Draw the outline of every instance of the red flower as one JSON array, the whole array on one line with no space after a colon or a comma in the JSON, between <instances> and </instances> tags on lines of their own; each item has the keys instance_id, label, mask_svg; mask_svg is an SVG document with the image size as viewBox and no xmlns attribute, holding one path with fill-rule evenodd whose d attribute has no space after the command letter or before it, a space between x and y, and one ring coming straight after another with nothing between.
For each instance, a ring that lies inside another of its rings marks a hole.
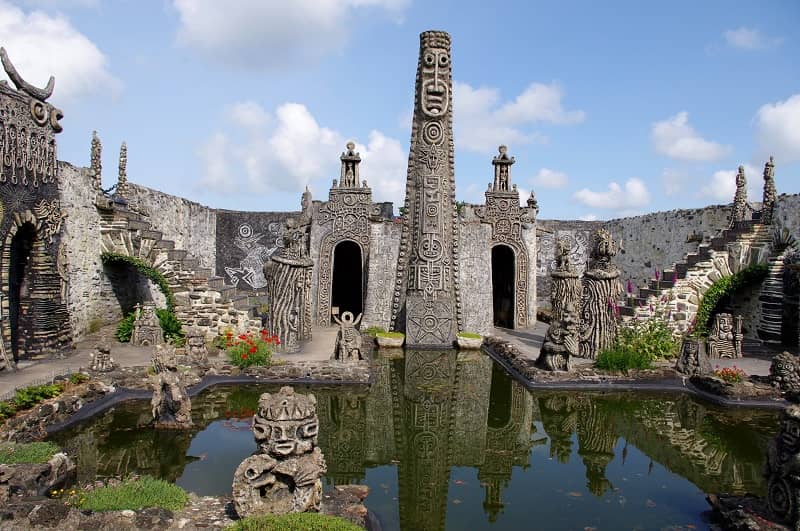
<instances>
[{"instance_id":1,"label":"red flower","mask_svg":"<svg viewBox=\"0 0 800 531\"><path fill-rule=\"evenodd\" d=\"M242 340L246 340L247 338L248 337L244 334L242 334L238 336L238 339Z\"/></svg>"},{"instance_id":2,"label":"red flower","mask_svg":"<svg viewBox=\"0 0 800 531\"><path fill-rule=\"evenodd\" d=\"M241 358L242 360L246 360L248 358L247 354L242 353Z\"/></svg>"},{"instance_id":3,"label":"red flower","mask_svg":"<svg viewBox=\"0 0 800 531\"><path fill-rule=\"evenodd\" d=\"M280 345L281 344L280 340L276 337L275 339L275 343L276 345Z\"/></svg>"},{"instance_id":4,"label":"red flower","mask_svg":"<svg viewBox=\"0 0 800 531\"><path fill-rule=\"evenodd\" d=\"M256 352L257 350L257 348L254 344L249 350L249 351L251 354Z\"/></svg>"}]
</instances>

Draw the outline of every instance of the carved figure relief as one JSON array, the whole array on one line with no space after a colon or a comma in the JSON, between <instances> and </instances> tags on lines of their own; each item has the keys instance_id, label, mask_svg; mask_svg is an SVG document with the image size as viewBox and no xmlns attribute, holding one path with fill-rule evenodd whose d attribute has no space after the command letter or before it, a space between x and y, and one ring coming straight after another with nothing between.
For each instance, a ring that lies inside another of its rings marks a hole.
<instances>
[{"instance_id":1,"label":"carved figure relief","mask_svg":"<svg viewBox=\"0 0 800 531\"><path fill-rule=\"evenodd\" d=\"M154 392L151 401L151 410L155 428L168 429L187 429L193 426L191 415L191 402L176 361L175 348L170 345L156 345L153 350L152 359L153 366L156 372Z\"/></svg>"},{"instance_id":2,"label":"carved figure relief","mask_svg":"<svg viewBox=\"0 0 800 531\"><path fill-rule=\"evenodd\" d=\"M463 324L459 292L458 269L458 214L455 208L451 96L452 78L450 59L450 37L447 33L432 31L421 33L415 104L400 252L392 308L391 328L405 325L407 345L451 345ZM404 311L405 323L397 323Z\"/></svg>"},{"instance_id":3,"label":"carved figure relief","mask_svg":"<svg viewBox=\"0 0 800 531\"><path fill-rule=\"evenodd\" d=\"M617 252L617 244L608 230L601 228L595 232L588 268L584 275L582 284L583 290L581 301L580 352L581 357L595 359L600 351L612 345L617 335L617 326L614 305L622 293L622 287L619 281L619 270L612 261Z\"/></svg>"},{"instance_id":4,"label":"carved figure relief","mask_svg":"<svg viewBox=\"0 0 800 531\"><path fill-rule=\"evenodd\" d=\"M742 316L733 316L727 313L720 313L715 316L713 327L708 339L709 356L712 358L738 358L742 357L741 349L744 336L742 333Z\"/></svg>"},{"instance_id":5,"label":"carved figure relief","mask_svg":"<svg viewBox=\"0 0 800 531\"><path fill-rule=\"evenodd\" d=\"M537 364L541 367L551 371L572 371L572 357L579 355L579 317L576 309L572 302L568 302L565 306L559 319L554 319L548 328Z\"/></svg>"},{"instance_id":6,"label":"carved figure relief","mask_svg":"<svg viewBox=\"0 0 800 531\"><path fill-rule=\"evenodd\" d=\"M333 319L341 328L337 334L334 352L330 359L344 361L365 359L362 353L362 338L358 329L362 316L360 313L355 319L350 311L346 311L341 315L341 320L334 315Z\"/></svg>"},{"instance_id":7,"label":"carved figure relief","mask_svg":"<svg viewBox=\"0 0 800 531\"><path fill-rule=\"evenodd\" d=\"M205 365L208 363L208 352L205 340L205 334L203 330L197 327L192 327L186 330L186 349L188 357L194 364Z\"/></svg>"},{"instance_id":8,"label":"carved figure relief","mask_svg":"<svg viewBox=\"0 0 800 531\"><path fill-rule=\"evenodd\" d=\"M772 224L775 203L777 196L777 192L774 177L774 161L771 155L769 160L765 165L763 176L763 188L762 211L761 221L765 224Z\"/></svg>"},{"instance_id":9,"label":"carved figure relief","mask_svg":"<svg viewBox=\"0 0 800 531\"><path fill-rule=\"evenodd\" d=\"M164 344L164 335L158 318L155 312L155 305L151 302L146 302L141 305L137 304L136 309L136 317L134 321L133 330L131 337L131 344L138 346L154 346Z\"/></svg>"},{"instance_id":10,"label":"carved figure relief","mask_svg":"<svg viewBox=\"0 0 800 531\"><path fill-rule=\"evenodd\" d=\"M98 372L109 372L115 368L115 363L110 353L111 350L107 343L101 342L96 345L95 352L91 354L91 360L89 368L90 370Z\"/></svg>"},{"instance_id":11,"label":"carved figure relief","mask_svg":"<svg viewBox=\"0 0 800 531\"><path fill-rule=\"evenodd\" d=\"M786 523L796 529L800 523L800 406L793 404L786 408L782 413L779 433L769 444L764 474L767 479L767 501L769 509L777 519Z\"/></svg>"},{"instance_id":12,"label":"carved figure relief","mask_svg":"<svg viewBox=\"0 0 800 531\"><path fill-rule=\"evenodd\" d=\"M329 200L320 207L318 222L321 226L330 225L330 230L321 239L319 259L319 275L317 291L317 324L321 326L329 326L331 321L331 310L333 259L334 250L339 243L346 240L353 241L361 248L362 271L367 271L366 262L369 256L370 236L370 216L372 212L372 202L371 189L366 186L366 182L359 183L359 166L361 159L359 153L355 152L355 143L349 142L341 156L341 177L339 181L334 180L329 193Z\"/></svg>"},{"instance_id":13,"label":"carved figure relief","mask_svg":"<svg viewBox=\"0 0 800 531\"><path fill-rule=\"evenodd\" d=\"M785 351L773 357L770 367L770 380L772 385L779 388L785 392L790 392L796 394L800 393L800 357Z\"/></svg>"},{"instance_id":14,"label":"carved figure relief","mask_svg":"<svg viewBox=\"0 0 800 531\"><path fill-rule=\"evenodd\" d=\"M677 372L690 376L710 374L712 369L708 355L706 354L703 341L691 338L684 338L681 346L681 350L675 368Z\"/></svg>"},{"instance_id":15,"label":"carved figure relief","mask_svg":"<svg viewBox=\"0 0 800 531\"><path fill-rule=\"evenodd\" d=\"M253 431L258 448L255 454L245 459L236 470L232 486L235 508L240 517L268 514L285 514L295 512L319 511L322 497L322 484L320 478L328 470L318 443L319 420L316 411L316 398L311 394L295 394L291 387L283 387L277 394L263 393L259 399L258 410L253 419Z\"/></svg>"},{"instance_id":16,"label":"carved figure relief","mask_svg":"<svg viewBox=\"0 0 800 531\"><path fill-rule=\"evenodd\" d=\"M66 213L62 212L59 200L55 199L50 200L42 199L34 206L34 213L40 224L40 232L43 239L45 238L52 243L54 235L59 232L64 218L66 217Z\"/></svg>"},{"instance_id":17,"label":"carved figure relief","mask_svg":"<svg viewBox=\"0 0 800 531\"><path fill-rule=\"evenodd\" d=\"M266 288L267 282L263 272L264 265L279 247L276 241L271 247L260 242L266 235L262 233L256 233L250 224L245 223L239 226L237 235L234 239L234 245L245 253L245 257L239 261L239 268L229 267L224 267L231 283L236 287L241 280L254 289Z\"/></svg>"},{"instance_id":18,"label":"carved figure relief","mask_svg":"<svg viewBox=\"0 0 800 531\"><path fill-rule=\"evenodd\" d=\"M747 220L748 209L749 209L747 194L747 185L744 167L740 165L736 177L736 190L733 202L733 207L731 223Z\"/></svg>"}]
</instances>

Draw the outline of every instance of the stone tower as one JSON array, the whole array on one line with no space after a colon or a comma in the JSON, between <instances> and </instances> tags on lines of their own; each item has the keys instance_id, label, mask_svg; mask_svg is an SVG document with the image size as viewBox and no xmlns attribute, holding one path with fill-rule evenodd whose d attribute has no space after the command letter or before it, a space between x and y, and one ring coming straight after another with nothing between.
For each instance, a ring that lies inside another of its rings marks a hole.
<instances>
[{"instance_id":1,"label":"stone tower","mask_svg":"<svg viewBox=\"0 0 800 531\"><path fill-rule=\"evenodd\" d=\"M420 50L416 81L415 101L408 169L400 253L393 299L391 327L406 330L406 346L450 348L462 324L458 280L458 216L455 204L454 153L452 126L452 81L449 33L428 30L420 35Z\"/></svg>"}]
</instances>

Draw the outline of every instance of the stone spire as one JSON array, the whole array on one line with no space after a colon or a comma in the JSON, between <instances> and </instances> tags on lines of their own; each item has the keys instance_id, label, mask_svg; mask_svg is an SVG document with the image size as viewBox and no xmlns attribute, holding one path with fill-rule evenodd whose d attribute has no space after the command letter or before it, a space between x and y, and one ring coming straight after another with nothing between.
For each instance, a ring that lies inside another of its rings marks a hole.
<instances>
[{"instance_id":1,"label":"stone spire","mask_svg":"<svg viewBox=\"0 0 800 531\"><path fill-rule=\"evenodd\" d=\"M530 195L527 200L527 204L529 211L529 215L535 220L537 215L539 211L538 202L536 198L533 190L532 189Z\"/></svg>"},{"instance_id":2,"label":"stone spire","mask_svg":"<svg viewBox=\"0 0 800 531\"><path fill-rule=\"evenodd\" d=\"M93 131L91 143L91 154L90 167L92 172L94 189L102 189L102 145L96 131Z\"/></svg>"},{"instance_id":3,"label":"stone spire","mask_svg":"<svg viewBox=\"0 0 800 531\"><path fill-rule=\"evenodd\" d=\"M127 198L129 194L128 182L126 169L127 167L127 149L126 142L123 141L120 148L118 172L118 181L116 191L116 195Z\"/></svg>"},{"instance_id":4,"label":"stone spire","mask_svg":"<svg viewBox=\"0 0 800 531\"><path fill-rule=\"evenodd\" d=\"M499 154L493 158L492 163L494 167L494 183L492 189L495 192L506 192L510 191L510 171L511 167L515 162L515 158L508 155L508 148L504 145L500 145L498 149Z\"/></svg>"},{"instance_id":5,"label":"stone spire","mask_svg":"<svg viewBox=\"0 0 800 531\"><path fill-rule=\"evenodd\" d=\"M744 221L746 217L748 206L747 191L746 186L747 184L745 174L744 166L740 165L738 171L736 178L736 190L733 202L732 223Z\"/></svg>"},{"instance_id":6,"label":"stone spire","mask_svg":"<svg viewBox=\"0 0 800 531\"><path fill-rule=\"evenodd\" d=\"M777 194L774 178L774 161L772 156L770 156L769 160L765 165L763 176L763 187L762 214L761 221L765 224L771 224L773 216L774 206L776 200Z\"/></svg>"},{"instance_id":7,"label":"stone spire","mask_svg":"<svg viewBox=\"0 0 800 531\"><path fill-rule=\"evenodd\" d=\"M355 144L351 141L346 144L346 151L340 156L341 164L341 172L338 187L343 188L357 188L361 186L360 182L359 165L361 161L360 154L355 151ZM334 188L337 187L336 181L334 181ZM366 188L366 181L362 186Z\"/></svg>"},{"instance_id":8,"label":"stone spire","mask_svg":"<svg viewBox=\"0 0 800 531\"><path fill-rule=\"evenodd\" d=\"M391 327L406 329L406 345L422 347L450 347L462 325L458 280L458 216L455 204L454 151L452 128L452 78L449 34L437 30L421 33L412 133L400 254L393 300Z\"/></svg>"}]
</instances>

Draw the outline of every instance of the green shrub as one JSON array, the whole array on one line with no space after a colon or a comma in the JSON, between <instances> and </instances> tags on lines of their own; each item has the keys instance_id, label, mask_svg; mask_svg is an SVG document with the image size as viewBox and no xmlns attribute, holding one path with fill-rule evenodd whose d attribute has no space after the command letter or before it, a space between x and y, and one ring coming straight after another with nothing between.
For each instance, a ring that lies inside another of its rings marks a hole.
<instances>
[{"instance_id":1,"label":"green shrub","mask_svg":"<svg viewBox=\"0 0 800 531\"><path fill-rule=\"evenodd\" d=\"M646 369L651 367L652 363L649 357L644 353L615 345L608 349L602 351L598 356L595 363L596 368L613 371L621 371L626 372L631 369Z\"/></svg>"},{"instance_id":2,"label":"green shrub","mask_svg":"<svg viewBox=\"0 0 800 531\"><path fill-rule=\"evenodd\" d=\"M63 385L56 383L26 387L26 388L16 390L13 402L17 410L23 409L27 409L45 400L59 395L63 390Z\"/></svg>"},{"instance_id":3,"label":"green shrub","mask_svg":"<svg viewBox=\"0 0 800 531\"><path fill-rule=\"evenodd\" d=\"M705 292L700 302L691 333L692 337L703 338L707 337L709 320L716 310L719 303L725 296L735 292L739 289L763 280L768 275L768 266L761 264L757 264L748 267L730 276L722 278L713 283Z\"/></svg>"},{"instance_id":4,"label":"green shrub","mask_svg":"<svg viewBox=\"0 0 800 531\"><path fill-rule=\"evenodd\" d=\"M171 310L158 308L156 313L166 341L170 342L178 346L182 346L182 342L184 338L184 333L182 330L182 324ZM131 340L136 313L137 312L133 311L123 318L119 324L115 335L120 342L128 342Z\"/></svg>"},{"instance_id":5,"label":"green shrub","mask_svg":"<svg viewBox=\"0 0 800 531\"><path fill-rule=\"evenodd\" d=\"M483 337L482 336L476 333L468 332L459 332L456 336L468 339L480 339Z\"/></svg>"},{"instance_id":6,"label":"green shrub","mask_svg":"<svg viewBox=\"0 0 800 531\"><path fill-rule=\"evenodd\" d=\"M78 385L85 382L91 378L89 376L83 373L72 373L69 377L70 383L74 385Z\"/></svg>"},{"instance_id":7,"label":"green shrub","mask_svg":"<svg viewBox=\"0 0 800 531\"><path fill-rule=\"evenodd\" d=\"M4 420L12 416L16 413L16 408L13 403L6 401L2 401L0 404L0 420Z\"/></svg>"},{"instance_id":8,"label":"green shrub","mask_svg":"<svg viewBox=\"0 0 800 531\"><path fill-rule=\"evenodd\" d=\"M280 516L270 515L247 517L226 529L236 531L363 531L362 528L342 518L318 513L310 512L306 513L294 513Z\"/></svg>"},{"instance_id":9,"label":"green shrub","mask_svg":"<svg viewBox=\"0 0 800 531\"><path fill-rule=\"evenodd\" d=\"M53 443L49 442L34 442L23 444L6 443L0 444L0 464L15 464L46 463L52 456L61 451L60 447Z\"/></svg>"},{"instance_id":10,"label":"green shrub","mask_svg":"<svg viewBox=\"0 0 800 531\"><path fill-rule=\"evenodd\" d=\"M373 338L377 336L377 334L381 333L385 333L387 331L383 328L378 326L372 326L367 328L362 332L365 334Z\"/></svg>"},{"instance_id":11,"label":"green shrub","mask_svg":"<svg viewBox=\"0 0 800 531\"><path fill-rule=\"evenodd\" d=\"M80 503L80 508L94 511L135 510L151 507L158 507L173 511L183 508L188 501L189 497L186 491L174 484L147 476L144 476L136 480L127 479L118 485L101 487L87 492Z\"/></svg>"},{"instance_id":12,"label":"green shrub","mask_svg":"<svg viewBox=\"0 0 800 531\"><path fill-rule=\"evenodd\" d=\"M166 301L167 309L173 310L175 305L174 296L170 287L166 279L161 272L151 266L146 262L139 258L116 253L104 252L101 255L101 259L104 264L127 264L136 268L138 272L155 283L165 297Z\"/></svg>"},{"instance_id":13,"label":"green shrub","mask_svg":"<svg viewBox=\"0 0 800 531\"><path fill-rule=\"evenodd\" d=\"M274 347L280 344L278 337L262 329L258 334L250 332L243 334L234 337L232 332L226 332L226 352L231 363L241 368L245 368L251 366L269 366Z\"/></svg>"},{"instance_id":14,"label":"green shrub","mask_svg":"<svg viewBox=\"0 0 800 531\"><path fill-rule=\"evenodd\" d=\"M652 317L642 320L635 320L620 326L616 342L621 348L641 353L651 361L672 358L677 354L679 345L665 321L658 317Z\"/></svg>"}]
</instances>

